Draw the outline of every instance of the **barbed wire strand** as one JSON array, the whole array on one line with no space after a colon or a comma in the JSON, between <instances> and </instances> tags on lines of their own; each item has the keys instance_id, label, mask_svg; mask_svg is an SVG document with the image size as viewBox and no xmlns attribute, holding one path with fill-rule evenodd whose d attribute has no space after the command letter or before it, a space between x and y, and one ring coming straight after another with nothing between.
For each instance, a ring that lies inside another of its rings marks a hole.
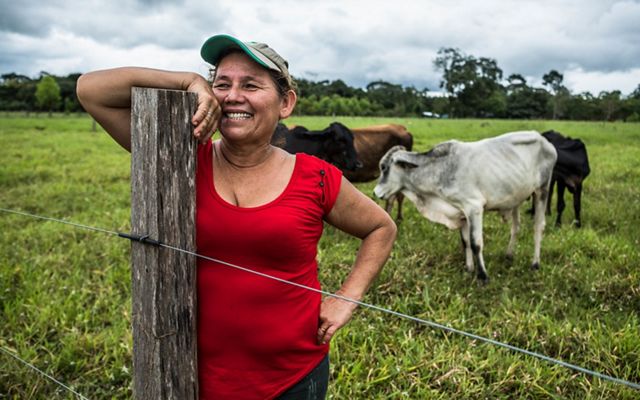
<instances>
[{"instance_id":1,"label":"barbed wire strand","mask_svg":"<svg viewBox=\"0 0 640 400\"><path fill-rule=\"evenodd\" d=\"M52 381L56 383L60 386L66 389L74 394L79 398L83 400L90 400L84 396L58 380L45 372L39 369L30 363L14 354L6 348L4 346L0 346L0 350L20 362L32 369L41 374Z\"/></svg>"},{"instance_id":2,"label":"barbed wire strand","mask_svg":"<svg viewBox=\"0 0 640 400\"><path fill-rule=\"evenodd\" d=\"M640 384L611 376L535 352L492 339L481 336L424 319L412 316L399 312L332 293L293 282L220 260L156 241L151 239L151 244L214 262L286 284L339 299L359 305L363 307L375 310L435 328L501 347L530 356L589 375L633 388L640 391ZM71 222L59 219L31 214L25 212L0 208L4 212L71 225L77 227L114 235L134 240L138 239L144 242L149 236L136 236Z\"/></svg>"}]
</instances>

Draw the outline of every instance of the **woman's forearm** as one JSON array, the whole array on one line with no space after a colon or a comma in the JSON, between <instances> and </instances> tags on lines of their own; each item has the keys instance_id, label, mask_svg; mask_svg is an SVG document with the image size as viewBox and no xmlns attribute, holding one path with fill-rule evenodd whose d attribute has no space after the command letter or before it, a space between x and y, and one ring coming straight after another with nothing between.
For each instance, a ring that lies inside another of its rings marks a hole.
<instances>
[{"instance_id":1,"label":"woman's forearm","mask_svg":"<svg viewBox=\"0 0 640 400\"><path fill-rule=\"evenodd\" d=\"M178 72L136 67L123 67L86 73L79 78L77 84L77 94L80 102L86 111L90 113L99 124L125 149L130 150L131 142L130 126L131 116L131 87L141 87L176 90L187 90L198 94L198 106L192 120L195 127L194 134L200 141L208 140L217 127L220 111L209 84L202 76L191 72ZM209 118L205 119L208 114Z\"/></svg>"},{"instance_id":2,"label":"woman's forearm","mask_svg":"<svg viewBox=\"0 0 640 400\"><path fill-rule=\"evenodd\" d=\"M363 239L361 246L357 254L352 270L337 293L345 297L355 300L361 300L375 279L387 260L392 249L396 234L396 226L391 224L381 226L373 231Z\"/></svg>"},{"instance_id":3,"label":"woman's forearm","mask_svg":"<svg viewBox=\"0 0 640 400\"><path fill-rule=\"evenodd\" d=\"M178 72L136 67L123 67L111 69L95 71L84 74L78 79L77 88L78 96L82 104L95 105L116 108L129 108L131 103L131 88L135 86L144 87L180 90L186 90L196 78L197 74L189 72Z\"/></svg>"}]
</instances>

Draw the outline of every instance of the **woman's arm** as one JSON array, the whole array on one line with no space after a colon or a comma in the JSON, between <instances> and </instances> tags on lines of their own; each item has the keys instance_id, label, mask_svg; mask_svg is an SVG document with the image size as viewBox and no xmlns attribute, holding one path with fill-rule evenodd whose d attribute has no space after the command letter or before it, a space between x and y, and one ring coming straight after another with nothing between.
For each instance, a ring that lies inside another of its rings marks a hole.
<instances>
[{"instance_id":1,"label":"woman's arm","mask_svg":"<svg viewBox=\"0 0 640 400\"><path fill-rule=\"evenodd\" d=\"M336 294L355 300L361 300L389 256L396 236L397 229L395 224L388 214L372 200L357 189L343 177L340 190L336 202L326 220L334 226L363 240L351 271L341 287ZM318 342L323 344L328 342L338 329L345 325L350 319L357 305L351 302L332 297L326 297L322 303L320 313L320 324L318 332Z\"/></svg>"},{"instance_id":2,"label":"woman's arm","mask_svg":"<svg viewBox=\"0 0 640 400\"><path fill-rule=\"evenodd\" d=\"M199 140L204 141L208 140L216 129L221 113L220 108L208 82L200 75L189 72L177 72L135 67L125 67L91 72L82 75L77 81L77 93L80 103L109 134L123 147L130 152L131 142L130 124L131 120L131 87L144 87L190 91L198 94L198 107L191 121L195 125L194 134Z\"/></svg>"}]
</instances>

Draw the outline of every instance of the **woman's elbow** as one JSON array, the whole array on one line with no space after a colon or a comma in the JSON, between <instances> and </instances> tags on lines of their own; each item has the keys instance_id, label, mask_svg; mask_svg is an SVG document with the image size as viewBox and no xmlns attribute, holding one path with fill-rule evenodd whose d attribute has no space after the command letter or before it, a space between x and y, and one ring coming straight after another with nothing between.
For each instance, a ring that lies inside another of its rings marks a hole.
<instances>
[{"instance_id":1,"label":"woman's elbow","mask_svg":"<svg viewBox=\"0 0 640 400\"><path fill-rule=\"evenodd\" d=\"M91 77L91 73L87 73L80 76L77 81L76 86L76 93L78 100L82 106L86 109L88 103L89 103L93 93L91 81L92 81Z\"/></svg>"},{"instance_id":2,"label":"woman's elbow","mask_svg":"<svg viewBox=\"0 0 640 400\"><path fill-rule=\"evenodd\" d=\"M385 235L386 241L393 243L397 237L397 233L398 229L396 224L388 213L384 212L384 216L381 222L381 227Z\"/></svg>"}]
</instances>

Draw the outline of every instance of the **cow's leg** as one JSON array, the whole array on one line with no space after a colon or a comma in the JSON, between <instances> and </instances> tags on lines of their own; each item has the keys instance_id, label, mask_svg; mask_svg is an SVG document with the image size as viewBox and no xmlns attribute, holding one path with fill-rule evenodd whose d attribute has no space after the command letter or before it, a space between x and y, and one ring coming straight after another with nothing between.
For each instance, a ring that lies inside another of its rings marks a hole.
<instances>
[{"instance_id":1,"label":"cow's leg","mask_svg":"<svg viewBox=\"0 0 640 400\"><path fill-rule=\"evenodd\" d=\"M580 217L581 209L581 201L582 183L577 183L573 195L573 200L575 219L575 223L576 227L581 227L581 215Z\"/></svg>"},{"instance_id":2,"label":"cow's leg","mask_svg":"<svg viewBox=\"0 0 640 400\"><path fill-rule=\"evenodd\" d=\"M540 257L541 242L545 224L545 213L541 210L544 210L545 202L547 201L548 193L546 187L537 190L536 201L537 201L536 208L536 212L534 215L534 255L532 265L532 269L539 269Z\"/></svg>"},{"instance_id":3,"label":"cow's leg","mask_svg":"<svg viewBox=\"0 0 640 400\"><path fill-rule=\"evenodd\" d=\"M470 230L470 226L467 220L465 219L460 229L460 234L463 247L465 254L465 264L467 271L471 273L474 271L473 254L471 249Z\"/></svg>"},{"instance_id":4,"label":"cow's leg","mask_svg":"<svg viewBox=\"0 0 640 400\"><path fill-rule=\"evenodd\" d=\"M512 263L514 256L513 258L514 249L516 242L517 233L518 233L520 225L520 220L519 209L520 208L516 207L510 210L511 218L511 233L509 243L507 249L506 255L508 260ZM537 196L533 196L534 198Z\"/></svg>"},{"instance_id":5,"label":"cow's leg","mask_svg":"<svg viewBox=\"0 0 640 400\"><path fill-rule=\"evenodd\" d=\"M398 195L401 195L398 193L390 196L386 201L385 208L385 210L390 216L393 209L393 206L396 201Z\"/></svg>"},{"instance_id":6,"label":"cow's leg","mask_svg":"<svg viewBox=\"0 0 640 400\"><path fill-rule=\"evenodd\" d=\"M478 210L474 210L468 213L468 221L470 228L470 237L471 247L477 266L477 277L484 283L488 283L488 278L482 253L483 249L483 232L482 221L483 215L482 208Z\"/></svg>"},{"instance_id":7,"label":"cow's leg","mask_svg":"<svg viewBox=\"0 0 640 400\"><path fill-rule=\"evenodd\" d=\"M557 190L558 199L557 200L557 207L556 226L561 226L561 220L562 214L565 208L566 204L564 200L564 193L566 186L565 182L562 180L558 180L557 185L558 189Z\"/></svg>"},{"instance_id":8,"label":"cow's leg","mask_svg":"<svg viewBox=\"0 0 640 400\"><path fill-rule=\"evenodd\" d=\"M405 196L400 192L396 194L396 200L398 209L397 212L397 221L401 221L403 219L402 214L402 204Z\"/></svg>"},{"instance_id":9,"label":"cow's leg","mask_svg":"<svg viewBox=\"0 0 640 400\"><path fill-rule=\"evenodd\" d=\"M548 199L546 203L546 215L551 215L552 198L553 196L554 186L556 182L556 179L552 177L550 184L550 186L548 192Z\"/></svg>"}]
</instances>

